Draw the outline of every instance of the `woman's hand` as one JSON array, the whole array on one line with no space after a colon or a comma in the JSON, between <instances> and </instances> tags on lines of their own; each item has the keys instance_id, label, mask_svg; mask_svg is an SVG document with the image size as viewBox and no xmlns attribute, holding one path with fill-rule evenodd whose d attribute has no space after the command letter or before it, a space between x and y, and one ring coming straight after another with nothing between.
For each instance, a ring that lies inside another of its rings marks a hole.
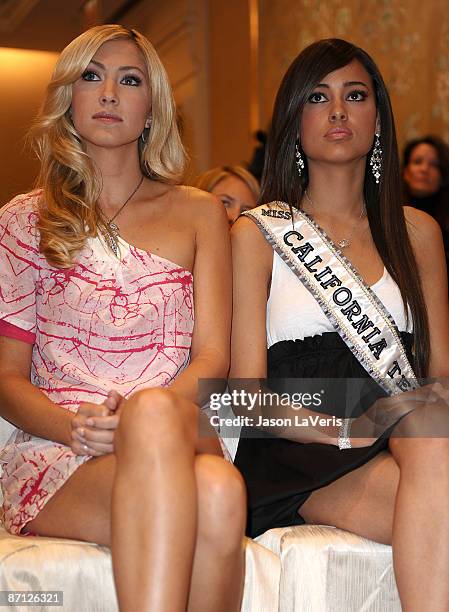
<instances>
[{"instance_id":1,"label":"woman's hand","mask_svg":"<svg viewBox=\"0 0 449 612\"><path fill-rule=\"evenodd\" d=\"M429 384L407 392L377 400L364 414L352 421L350 429L351 446L358 447L371 445L386 431L393 426L397 425L401 419L410 413L418 410L421 414L421 418L425 417L425 421L420 420L421 426L428 424L427 428L417 431L415 435L424 437L428 436L447 435L447 424L440 431L432 419L433 413L437 414L437 410L443 408L449 412L449 385L446 379L437 379Z\"/></svg>"},{"instance_id":2,"label":"woman's hand","mask_svg":"<svg viewBox=\"0 0 449 612\"><path fill-rule=\"evenodd\" d=\"M81 403L76 414L71 421L71 448L74 453L78 455L99 456L106 454L112 453L114 449L114 435L119 422L123 397L115 391L111 391L103 404L97 404L86 402Z\"/></svg>"}]
</instances>

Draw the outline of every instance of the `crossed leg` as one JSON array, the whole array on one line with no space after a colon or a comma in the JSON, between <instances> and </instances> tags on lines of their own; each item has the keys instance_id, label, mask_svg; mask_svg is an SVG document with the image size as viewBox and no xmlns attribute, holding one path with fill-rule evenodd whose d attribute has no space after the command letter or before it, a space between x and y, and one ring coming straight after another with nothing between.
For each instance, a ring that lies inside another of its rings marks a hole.
<instances>
[{"instance_id":1,"label":"crossed leg","mask_svg":"<svg viewBox=\"0 0 449 612\"><path fill-rule=\"evenodd\" d=\"M165 612L184 611L188 606L195 610L225 612L239 609L243 583L243 538L246 515L245 491L243 481L235 468L219 457L197 453L206 444L197 437L197 407L167 390L154 389L137 393L126 403L115 438L115 453L92 459L81 466L49 501L36 518L27 525L27 530L43 535L73 538L97 542L111 547L117 594L121 612L147 610Z\"/></svg>"},{"instance_id":2,"label":"crossed leg","mask_svg":"<svg viewBox=\"0 0 449 612\"><path fill-rule=\"evenodd\" d=\"M416 410L402 420L400 436L390 438L389 452L382 453L364 465L325 487L314 492L302 506L300 512L306 522L332 525L385 544L392 544L395 574L402 606L404 612L421 612L426 609L435 612L447 612L449 608L449 580L447 572L449 565L449 437L418 437L419 432L425 431L422 420L426 415ZM449 415L447 409L433 409L446 423Z\"/></svg>"}]
</instances>

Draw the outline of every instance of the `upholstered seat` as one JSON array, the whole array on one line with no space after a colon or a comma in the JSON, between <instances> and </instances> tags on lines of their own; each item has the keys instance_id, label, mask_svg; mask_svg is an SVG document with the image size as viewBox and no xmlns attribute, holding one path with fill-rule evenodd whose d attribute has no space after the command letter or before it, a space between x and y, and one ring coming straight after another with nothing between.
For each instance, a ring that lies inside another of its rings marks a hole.
<instances>
[{"instance_id":1,"label":"upholstered seat","mask_svg":"<svg viewBox=\"0 0 449 612\"><path fill-rule=\"evenodd\" d=\"M255 540L245 539L246 573L242 612L398 612L400 607L392 569L391 548L378 544L331 527L311 526L271 529ZM64 599L63 608L48 607L48 611L60 608L66 612L114 612L118 611L113 582L110 552L107 548L90 543L54 538L9 535L0 527L0 590L62 590ZM5 443L12 429L10 424L0 418L0 445ZM237 438L228 440L231 454L235 451ZM23 610L19 606L11 610Z\"/></svg>"},{"instance_id":2,"label":"upholstered seat","mask_svg":"<svg viewBox=\"0 0 449 612\"><path fill-rule=\"evenodd\" d=\"M66 539L28 536L13 536L7 533L0 524L0 590L20 591L39 590L62 590L64 601L63 612L114 612L118 610L113 582L111 558L108 548L91 543ZM281 569L279 557L269 549L249 539L245 539L246 563L246 572L244 596L242 611L271 612L278 609L280 573ZM14 429L10 423L0 417L0 447L4 446ZM11 606L11 610L22 610L22 608ZM48 610L61 609L48 606ZM3 499L0 493L0 504Z\"/></svg>"},{"instance_id":3,"label":"upholstered seat","mask_svg":"<svg viewBox=\"0 0 449 612\"><path fill-rule=\"evenodd\" d=\"M257 542L246 539L246 570L243 612L366 612L401 612L393 575L390 548L330 527L312 526L300 526L291 528L270 530L258 538ZM64 598L63 610L70 612L115 612L117 608L112 576L111 557L107 548L84 542L42 537L24 537L12 536L0 529L0 590L62 590Z\"/></svg>"},{"instance_id":4,"label":"upholstered seat","mask_svg":"<svg viewBox=\"0 0 449 612\"><path fill-rule=\"evenodd\" d=\"M40 590L63 591L64 604L62 609L66 612L118 612L113 582L111 556L108 548L85 542L56 538L25 536L12 536L0 528L0 590L21 591ZM251 540L246 539L246 575L244 600L242 610L246 611L271 612L278 609L280 570L280 560L273 552ZM8 609L20 611L24 608L13 607ZM49 610L60 609L48 606Z\"/></svg>"},{"instance_id":5,"label":"upholstered seat","mask_svg":"<svg viewBox=\"0 0 449 612\"><path fill-rule=\"evenodd\" d=\"M274 552L280 559L281 564L279 612L301 611L307 612L400 612L401 608L392 567L391 547L382 545L341 530L325 526L304 525L294 527L269 530L257 539L258 543Z\"/></svg>"}]
</instances>

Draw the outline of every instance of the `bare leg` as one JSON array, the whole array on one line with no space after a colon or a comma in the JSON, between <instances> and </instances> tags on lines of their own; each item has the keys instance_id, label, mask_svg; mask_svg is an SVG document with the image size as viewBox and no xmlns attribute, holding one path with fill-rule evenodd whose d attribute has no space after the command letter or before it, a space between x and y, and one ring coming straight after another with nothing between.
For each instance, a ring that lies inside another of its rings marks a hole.
<instances>
[{"instance_id":1,"label":"bare leg","mask_svg":"<svg viewBox=\"0 0 449 612\"><path fill-rule=\"evenodd\" d=\"M400 482L396 502L393 535L393 547L396 578L403 608L407 612L420 612L425 609L440 612L449 611L449 439L445 437L440 438L396 437L390 440L390 450L400 469ZM403 423L404 433L414 435L425 432L425 426L429 424L421 421L429 415L424 412L419 412ZM432 408L433 416L442 421L440 427L433 432L447 430L448 413L446 408Z\"/></svg>"},{"instance_id":2,"label":"bare leg","mask_svg":"<svg viewBox=\"0 0 449 612\"><path fill-rule=\"evenodd\" d=\"M399 468L388 451L380 454L364 465L340 478L329 485L314 492L298 511L307 523L330 525L346 530L378 542L391 545L393 524L395 498L399 481Z\"/></svg>"},{"instance_id":3,"label":"bare leg","mask_svg":"<svg viewBox=\"0 0 449 612\"><path fill-rule=\"evenodd\" d=\"M197 506L196 480L194 471L197 412L195 406L160 390L136 393L125 405L115 440L115 453L118 461L112 495L112 536L111 545L116 586L121 611L154 610L161 612L173 612L186 610L196 540Z\"/></svg>"},{"instance_id":4,"label":"bare leg","mask_svg":"<svg viewBox=\"0 0 449 612\"><path fill-rule=\"evenodd\" d=\"M404 612L421 612L425 610L440 612L449 611L449 581L447 575L449 564L449 439L397 437L390 440L391 454L383 453L366 464L314 493L300 509L301 514L307 522L333 525L383 543L393 544L393 555L396 579ZM416 410L401 421L402 435L410 435L414 432L424 431L421 421L424 413Z\"/></svg>"},{"instance_id":5,"label":"bare leg","mask_svg":"<svg viewBox=\"0 0 449 612\"><path fill-rule=\"evenodd\" d=\"M173 612L186 609L197 535L198 499L195 460L197 412L193 405L169 392L160 390L148 390L135 395L125 406L117 434L116 454L90 460L81 466L47 504L38 516L28 526L29 530L40 534L88 540L111 545L118 598L122 612L130 610L169 610ZM240 530L234 529L227 537L234 540L233 548L238 549L241 538ZM205 591L216 586L203 582L198 587ZM234 494L234 499L240 498L240 506L244 506L244 497ZM221 527L226 534L227 526L222 523Z\"/></svg>"},{"instance_id":6,"label":"bare leg","mask_svg":"<svg viewBox=\"0 0 449 612\"><path fill-rule=\"evenodd\" d=\"M188 610L192 612L236 612L240 609L243 590L244 564L244 551L243 540L246 521L245 487L239 472L230 464L210 455L197 456L195 469L198 489L198 533Z\"/></svg>"},{"instance_id":7,"label":"bare leg","mask_svg":"<svg viewBox=\"0 0 449 612\"><path fill-rule=\"evenodd\" d=\"M111 492L114 478L116 461L115 455L111 454L92 459L81 465L47 503L34 520L30 521L24 528L25 533L29 531L43 536L58 537L88 541L110 546L110 508Z\"/></svg>"}]
</instances>

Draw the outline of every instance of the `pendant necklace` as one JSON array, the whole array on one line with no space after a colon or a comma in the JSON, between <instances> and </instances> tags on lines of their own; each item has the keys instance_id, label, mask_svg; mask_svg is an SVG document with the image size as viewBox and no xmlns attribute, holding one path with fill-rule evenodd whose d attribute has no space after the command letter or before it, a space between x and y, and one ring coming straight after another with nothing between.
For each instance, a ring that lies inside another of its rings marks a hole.
<instances>
[{"instance_id":1,"label":"pendant necklace","mask_svg":"<svg viewBox=\"0 0 449 612\"><path fill-rule=\"evenodd\" d=\"M336 243L338 247L342 250L349 247L351 244L351 240L353 236L355 230L358 226L363 218L366 214L366 206L363 202L361 213L359 217L355 222L351 228L347 237L344 237ZM309 195L307 190L304 191L305 195L312 208L314 208L314 205Z\"/></svg>"},{"instance_id":2,"label":"pendant necklace","mask_svg":"<svg viewBox=\"0 0 449 612\"><path fill-rule=\"evenodd\" d=\"M122 211L139 189L143 181L144 176L142 175L137 185L132 192L114 215L110 219L106 219L104 230L103 234L115 256L118 256L119 248L118 239L120 235L120 231L119 228L114 221Z\"/></svg>"}]
</instances>

